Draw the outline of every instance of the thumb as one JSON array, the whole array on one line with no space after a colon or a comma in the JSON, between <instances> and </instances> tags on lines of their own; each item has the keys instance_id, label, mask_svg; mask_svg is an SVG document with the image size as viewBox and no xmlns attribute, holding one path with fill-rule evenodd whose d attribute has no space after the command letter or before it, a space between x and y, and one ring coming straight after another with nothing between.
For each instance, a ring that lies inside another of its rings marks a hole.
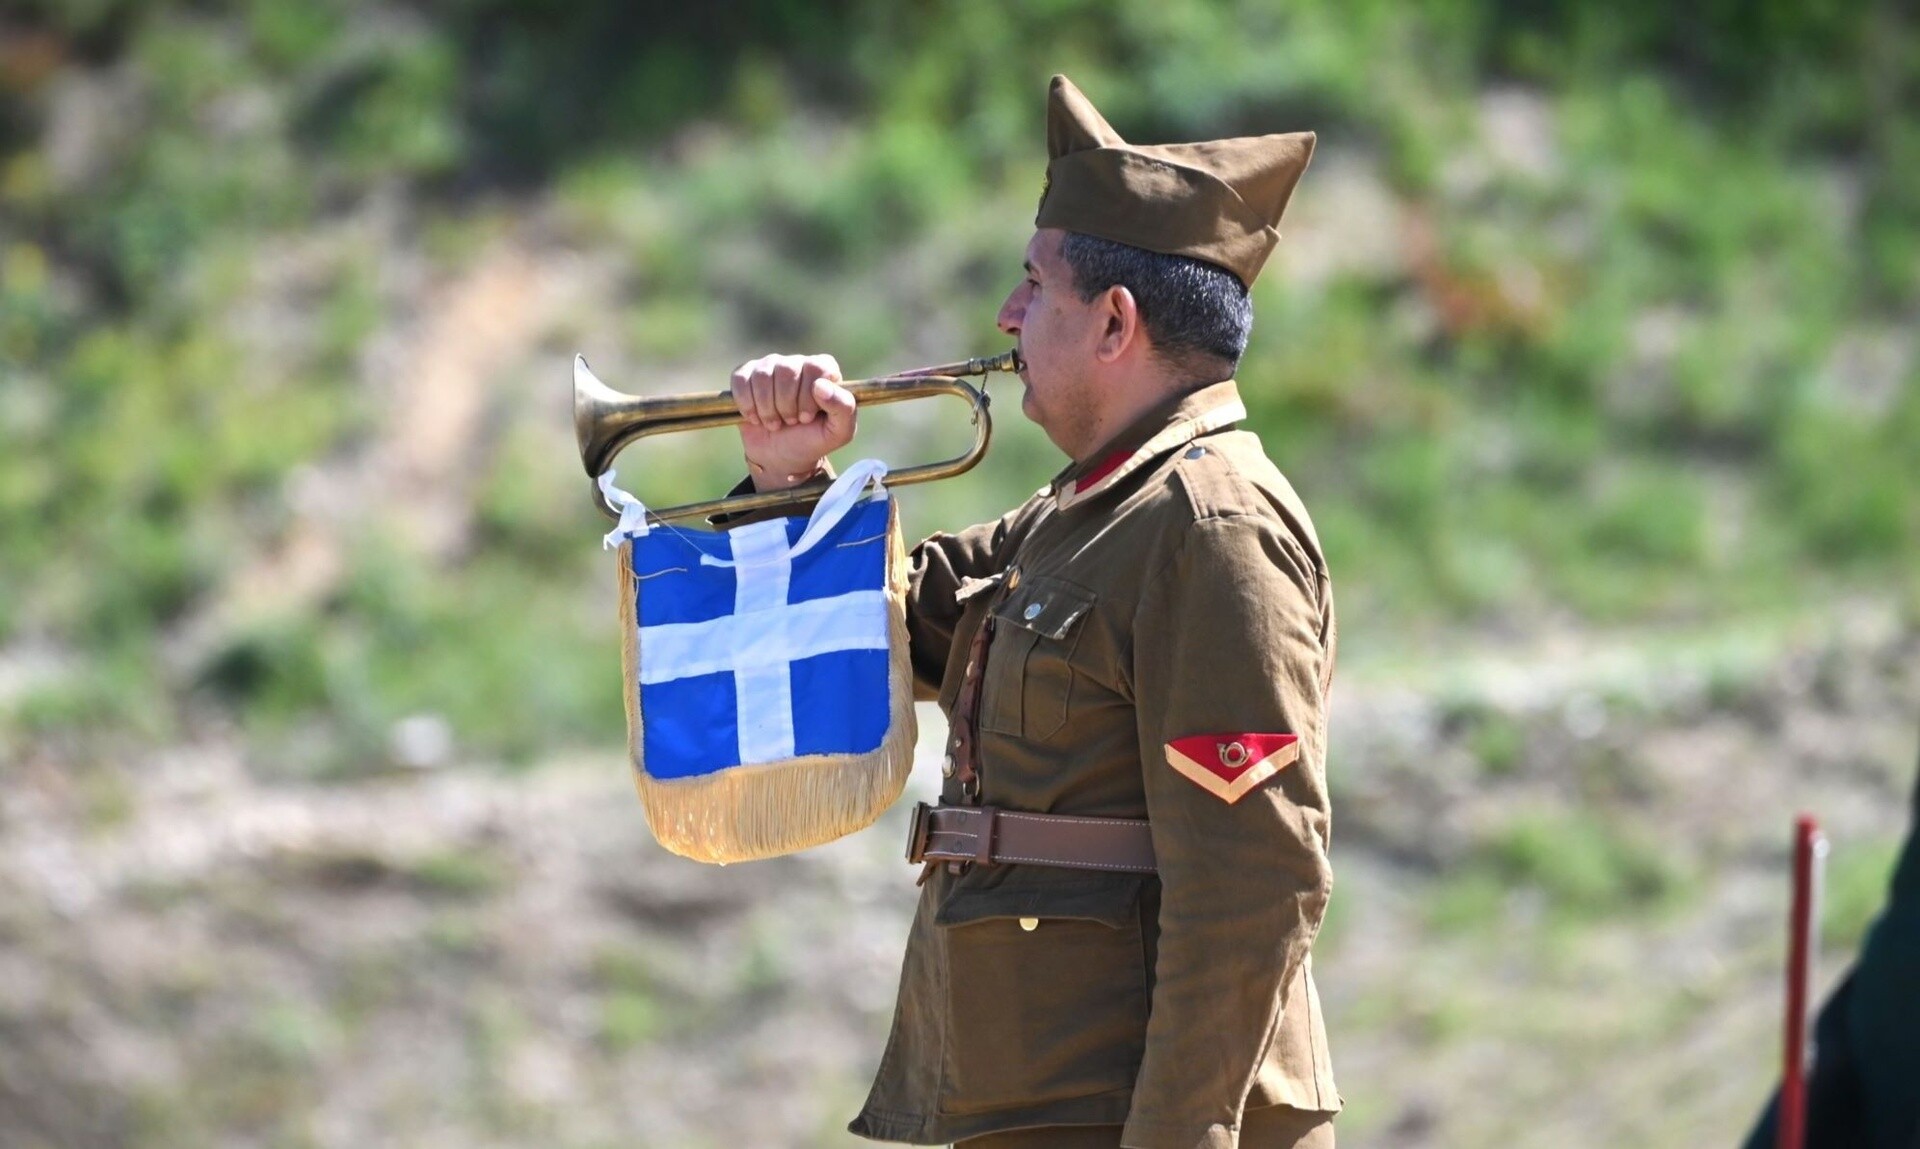
<instances>
[{"instance_id":1,"label":"thumb","mask_svg":"<svg viewBox=\"0 0 1920 1149\"><path fill-rule=\"evenodd\" d=\"M853 437L856 420L856 403L852 395L845 387L825 378L819 378L813 382L813 398L825 417L828 438L841 447Z\"/></svg>"}]
</instances>

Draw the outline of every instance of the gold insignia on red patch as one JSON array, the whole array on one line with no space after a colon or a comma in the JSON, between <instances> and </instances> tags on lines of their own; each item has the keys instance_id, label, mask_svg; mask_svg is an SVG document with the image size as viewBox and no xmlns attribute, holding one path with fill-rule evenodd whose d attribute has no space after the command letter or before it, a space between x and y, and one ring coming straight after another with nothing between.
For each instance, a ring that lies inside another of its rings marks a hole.
<instances>
[{"instance_id":1,"label":"gold insignia on red patch","mask_svg":"<svg viewBox=\"0 0 1920 1149\"><path fill-rule=\"evenodd\" d=\"M1246 732L1196 735L1174 740L1164 745L1169 766L1211 793L1229 803L1236 802L1247 793L1298 759L1299 751L1298 735Z\"/></svg>"}]
</instances>

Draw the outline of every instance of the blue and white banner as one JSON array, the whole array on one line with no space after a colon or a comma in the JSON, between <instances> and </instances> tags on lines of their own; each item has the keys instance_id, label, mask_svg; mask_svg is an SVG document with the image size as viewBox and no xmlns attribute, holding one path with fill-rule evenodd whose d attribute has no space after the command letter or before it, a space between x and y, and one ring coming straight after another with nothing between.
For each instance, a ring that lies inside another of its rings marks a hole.
<instances>
[{"instance_id":1,"label":"blue and white banner","mask_svg":"<svg viewBox=\"0 0 1920 1149\"><path fill-rule=\"evenodd\" d=\"M885 467L868 461L840 476L810 519L781 518L711 533L648 525L636 501L606 484L609 500L623 509L623 523L607 540L624 548L630 734L637 776L655 833L671 849L708 860L730 861L799 849L871 823L903 786L913 738L894 503L879 483Z\"/></svg>"}]
</instances>

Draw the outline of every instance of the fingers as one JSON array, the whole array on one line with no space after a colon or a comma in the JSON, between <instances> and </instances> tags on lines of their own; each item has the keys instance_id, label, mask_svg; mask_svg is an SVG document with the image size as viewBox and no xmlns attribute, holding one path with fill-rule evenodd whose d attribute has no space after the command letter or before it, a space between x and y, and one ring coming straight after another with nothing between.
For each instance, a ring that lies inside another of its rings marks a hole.
<instances>
[{"instance_id":1,"label":"fingers","mask_svg":"<svg viewBox=\"0 0 1920 1149\"><path fill-rule=\"evenodd\" d=\"M827 455L851 442L857 421L854 396L841 383L841 368L831 356L773 355L750 361L737 368L730 381L730 396L741 417L740 436L753 482L758 491L785 489L818 473Z\"/></svg>"},{"instance_id":2,"label":"fingers","mask_svg":"<svg viewBox=\"0 0 1920 1149\"><path fill-rule=\"evenodd\" d=\"M780 357L770 357L762 361L764 366L751 377L752 397L758 422L761 426L772 429L782 426L773 392L778 384L778 372Z\"/></svg>"},{"instance_id":3,"label":"fingers","mask_svg":"<svg viewBox=\"0 0 1920 1149\"><path fill-rule=\"evenodd\" d=\"M773 371L772 399L774 404L776 417L782 425L793 426L799 423L799 397L805 364L805 360L789 357L781 357L776 361Z\"/></svg>"},{"instance_id":4,"label":"fingers","mask_svg":"<svg viewBox=\"0 0 1920 1149\"><path fill-rule=\"evenodd\" d=\"M743 424L756 427L760 426L758 411L754 398L753 379L763 368L765 359L756 359L743 364L732 373L730 390L737 409L742 418Z\"/></svg>"},{"instance_id":5,"label":"fingers","mask_svg":"<svg viewBox=\"0 0 1920 1149\"><path fill-rule=\"evenodd\" d=\"M730 383L730 392L745 425L772 430L783 426L775 396L776 373L783 359L792 357L767 356L744 363L733 373Z\"/></svg>"},{"instance_id":6,"label":"fingers","mask_svg":"<svg viewBox=\"0 0 1920 1149\"><path fill-rule=\"evenodd\" d=\"M773 355L750 361L733 372L729 390L745 424L772 430L812 422L821 409L814 390L816 382L823 380L836 384L841 378L840 366L832 356Z\"/></svg>"}]
</instances>

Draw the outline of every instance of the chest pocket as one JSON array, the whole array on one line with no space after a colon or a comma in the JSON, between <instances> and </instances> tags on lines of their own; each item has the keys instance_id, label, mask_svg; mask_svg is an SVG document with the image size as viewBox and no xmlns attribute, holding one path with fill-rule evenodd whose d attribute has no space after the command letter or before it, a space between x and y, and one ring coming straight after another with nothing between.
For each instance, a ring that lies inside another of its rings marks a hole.
<instances>
[{"instance_id":1,"label":"chest pocket","mask_svg":"<svg viewBox=\"0 0 1920 1149\"><path fill-rule=\"evenodd\" d=\"M1043 576L1028 576L994 608L995 633L989 650L981 700L981 725L984 730L1036 740L1045 740L1058 733L1067 721L1073 680L1072 659L1082 624L1095 603L1095 594L1070 582Z\"/></svg>"}]
</instances>

